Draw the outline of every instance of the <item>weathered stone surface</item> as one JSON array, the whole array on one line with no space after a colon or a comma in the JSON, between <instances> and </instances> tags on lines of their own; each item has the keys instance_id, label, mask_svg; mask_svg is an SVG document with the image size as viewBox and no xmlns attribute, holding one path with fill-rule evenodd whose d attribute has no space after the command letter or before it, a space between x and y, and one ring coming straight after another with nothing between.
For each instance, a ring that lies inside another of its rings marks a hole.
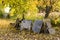
<instances>
[{"instance_id":1,"label":"weathered stone surface","mask_svg":"<svg viewBox=\"0 0 60 40\"><path fill-rule=\"evenodd\" d=\"M24 28L30 30L31 28L32 21L30 20L23 20L21 24L20 30L23 30Z\"/></svg>"},{"instance_id":2,"label":"weathered stone surface","mask_svg":"<svg viewBox=\"0 0 60 40\"><path fill-rule=\"evenodd\" d=\"M46 18L48 19L44 19L44 20L45 25L44 23L45 29L44 27L45 30L43 31L48 33L49 31L49 34L55 34L55 31L52 27L50 19Z\"/></svg>"},{"instance_id":3,"label":"weathered stone surface","mask_svg":"<svg viewBox=\"0 0 60 40\"><path fill-rule=\"evenodd\" d=\"M36 20L33 24L32 31L33 29L33 32L39 33L41 29L43 22L42 20Z\"/></svg>"}]
</instances>

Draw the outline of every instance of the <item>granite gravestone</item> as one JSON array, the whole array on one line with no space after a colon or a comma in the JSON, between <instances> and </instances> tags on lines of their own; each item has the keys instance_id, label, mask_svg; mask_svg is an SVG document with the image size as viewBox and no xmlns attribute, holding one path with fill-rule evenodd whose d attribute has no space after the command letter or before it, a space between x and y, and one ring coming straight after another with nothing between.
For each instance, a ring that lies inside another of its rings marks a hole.
<instances>
[{"instance_id":1,"label":"granite gravestone","mask_svg":"<svg viewBox=\"0 0 60 40\"><path fill-rule=\"evenodd\" d=\"M51 22L46 22L47 26L46 24L47 28L47 29L49 33L50 34L55 34L55 31L52 27Z\"/></svg>"},{"instance_id":2,"label":"granite gravestone","mask_svg":"<svg viewBox=\"0 0 60 40\"><path fill-rule=\"evenodd\" d=\"M55 34L55 31L52 27L50 19L46 18L48 19L44 19L45 26L44 24L45 27L44 30L45 33L54 34Z\"/></svg>"},{"instance_id":3,"label":"granite gravestone","mask_svg":"<svg viewBox=\"0 0 60 40\"><path fill-rule=\"evenodd\" d=\"M36 20L33 24L32 31L36 33L40 33L42 27L43 21L41 20Z\"/></svg>"},{"instance_id":4,"label":"granite gravestone","mask_svg":"<svg viewBox=\"0 0 60 40\"><path fill-rule=\"evenodd\" d=\"M20 25L21 25L20 30L26 29L30 30L31 28L32 21L30 20L23 20Z\"/></svg>"}]
</instances>

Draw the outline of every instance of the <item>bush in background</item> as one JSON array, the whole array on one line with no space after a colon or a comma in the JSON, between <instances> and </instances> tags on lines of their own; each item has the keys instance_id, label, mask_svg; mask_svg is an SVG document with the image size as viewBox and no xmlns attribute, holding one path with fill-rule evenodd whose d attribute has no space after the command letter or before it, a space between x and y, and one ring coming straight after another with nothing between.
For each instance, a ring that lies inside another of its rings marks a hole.
<instances>
[{"instance_id":1,"label":"bush in background","mask_svg":"<svg viewBox=\"0 0 60 40\"><path fill-rule=\"evenodd\" d=\"M4 17L3 16L3 14L1 10L0 11L0 18Z\"/></svg>"}]
</instances>

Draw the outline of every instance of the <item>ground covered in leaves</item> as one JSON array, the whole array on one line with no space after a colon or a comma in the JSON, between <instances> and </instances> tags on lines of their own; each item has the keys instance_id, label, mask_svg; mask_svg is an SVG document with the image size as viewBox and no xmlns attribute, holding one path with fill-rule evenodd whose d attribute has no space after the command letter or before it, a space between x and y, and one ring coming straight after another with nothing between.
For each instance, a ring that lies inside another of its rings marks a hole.
<instances>
[{"instance_id":1,"label":"ground covered in leaves","mask_svg":"<svg viewBox=\"0 0 60 40\"><path fill-rule=\"evenodd\" d=\"M30 35L30 32L26 31L19 32L21 31L17 30L13 27L8 24L11 24L9 23L13 21L6 19L0 19L0 40L60 40L60 28L59 30L60 27L54 27L56 31L56 34L53 35L49 34L40 33L42 34L37 34L31 33Z\"/></svg>"}]
</instances>

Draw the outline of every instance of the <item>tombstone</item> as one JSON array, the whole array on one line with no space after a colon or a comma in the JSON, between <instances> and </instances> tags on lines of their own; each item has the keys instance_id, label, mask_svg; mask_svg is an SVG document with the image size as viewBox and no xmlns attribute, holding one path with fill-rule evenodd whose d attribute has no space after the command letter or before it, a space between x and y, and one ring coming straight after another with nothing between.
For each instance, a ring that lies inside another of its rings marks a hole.
<instances>
[{"instance_id":1,"label":"tombstone","mask_svg":"<svg viewBox=\"0 0 60 40\"><path fill-rule=\"evenodd\" d=\"M26 29L30 30L31 28L32 21L30 20L23 20L20 25L21 25L20 30Z\"/></svg>"},{"instance_id":2,"label":"tombstone","mask_svg":"<svg viewBox=\"0 0 60 40\"><path fill-rule=\"evenodd\" d=\"M45 25L44 25L46 28L44 30L45 33L54 34L55 34L55 31L52 27L50 19L45 19Z\"/></svg>"},{"instance_id":3,"label":"tombstone","mask_svg":"<svg viewBox=\"0 0 60 40\"><path fill-rule=\"evenodd\" d=\"M40 33L43 23L43 21L41 20L36 20L33 24L32 31L35 33Z\"/></svg>"},{"instance_id":4,"label":"tombstone","mask_svg":"<svg viewBox=\"0 0 60 40\"><path fill-rule=\"evenodd\" d=\"M55 34L55 31L52 27L51 22L46 23L47 25L47 29L50 35L51 34Z\"/></svg>"}]
</instances>

